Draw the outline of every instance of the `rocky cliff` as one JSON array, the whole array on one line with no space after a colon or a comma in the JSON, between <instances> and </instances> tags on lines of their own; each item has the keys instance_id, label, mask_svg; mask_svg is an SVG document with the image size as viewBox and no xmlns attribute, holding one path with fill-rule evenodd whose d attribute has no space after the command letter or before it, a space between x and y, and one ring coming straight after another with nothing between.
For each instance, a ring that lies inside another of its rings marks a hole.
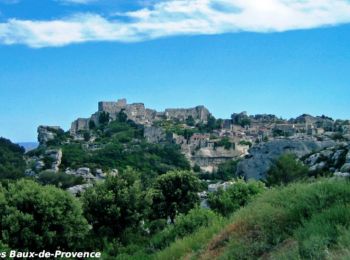
<instances>
[{"instance_id":1,"label":"rocky cliff","mask_svg":"<svg viewBox=\"0 0 350 260\"><path fill-rule=\"evenodd\" d=\"M249 155L247 155L245 159L241 161L238 165L237 173L247 179L265 179L268 171L273 161L283 154L286 153L293 153L299 158L304 156L330 147L334 147L336 144L333 140L323 141L318 141L314 139L310 138L302 140L303 139L285 139L279 139L264 143L259 144L252 147L249 151Z\"/></svg>"}]
</instances>

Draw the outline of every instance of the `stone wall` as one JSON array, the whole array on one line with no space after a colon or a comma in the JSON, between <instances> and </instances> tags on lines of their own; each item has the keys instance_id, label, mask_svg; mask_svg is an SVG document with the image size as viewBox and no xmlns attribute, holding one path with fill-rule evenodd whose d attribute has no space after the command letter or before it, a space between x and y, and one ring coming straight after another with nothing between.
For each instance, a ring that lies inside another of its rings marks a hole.
<instances>
[{"instance_id":1,"label":"stone wall","mask_svg":"<svg viewBox=\"0 0 350 260\"><path fill-rule=\"evenodd\" d=\"M165 112L165 116L169 119L177 119L181 121L185 121L189 116L192 116L195 121L207 122L207 119L210 114L210 113L206 107L202 106L197 106L197 107L185 109L166 109Z\"/></svg>"},{"instance_id":2,"label":"stone wall","mask_svg":"<svg viewBox=\"0 0 350 260\"><path fill-rule=\"evenodd\" d=\"M90 129L89 128L89 123L90 119L88 118L78 118L78 119L72 122L70 132L73 135L75 135L78 131L82 131Z\"/></svg>"}]
</instances>

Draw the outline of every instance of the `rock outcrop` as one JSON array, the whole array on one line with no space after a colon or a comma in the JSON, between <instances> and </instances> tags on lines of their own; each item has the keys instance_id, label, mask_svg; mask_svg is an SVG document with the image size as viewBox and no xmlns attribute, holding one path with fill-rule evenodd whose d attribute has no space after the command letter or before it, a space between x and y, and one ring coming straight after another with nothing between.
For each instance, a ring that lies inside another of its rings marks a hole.
<instances>
[{"instance_id":1,"label":"rock outcrop","mask_svg":"<svg viewBox=\"0 0 350 260\"><path fill-rule=\"evenodd\" d=\"M59 126L41 126L43 125L39 126L37 131L38 133L38 140L41 146L42 145L46 145L46 143L56 138L58 134L63 133L64 133L64 129L63 131Z\"/></svg>"},{"instance_id":2,"label":"rock outcrop","mask_svg":"<svg viewBox=\"0 0 350 260\"><path fill-rule=\"evenodd\" d=\"M334 146L336 142L329 140L331 141L318 141L311 139L299 140L301 139L280 139L256 145L252 147L249 151L249 155L247 155L245 159L241 161L238 165L237 173L241 176L243 176L247 179L265 179L268 171L273 161L283 154L286 153L291 153L295 154L299 158L308 154L325 149L325 148Z\"/></svg>"}]
</instances>

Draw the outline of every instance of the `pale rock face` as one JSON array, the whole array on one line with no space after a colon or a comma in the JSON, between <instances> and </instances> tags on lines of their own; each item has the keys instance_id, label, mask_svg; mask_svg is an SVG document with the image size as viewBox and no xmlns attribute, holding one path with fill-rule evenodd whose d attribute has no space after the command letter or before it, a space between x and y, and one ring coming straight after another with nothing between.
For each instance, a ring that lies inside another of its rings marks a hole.
<instances>
[{"instance_id":1,"label":"pale rock face","mask_svg":"<svg viewBox=\"0 0 350 260\"><path fill-rule=\"evenodd\" d=\"M45 155L49 157L53 160L51 168L53 171L57 173L59 171L59 167L61 164L63 154L61 149L57 149L59 150L47 150L45 153Z\"/></svg>"},{"instance_id":2,"label":"pale rock face","mask_svg":"<svg viewBox=\"0 0 350 260\"><path fill-rule=\"evenodd\" d=\"M148 142L155 143L159 143L166 140L166 135L163 129L159 127L150 126L146 126L144 129L144 136Z\"/></svg>"},{"instance_id":3,"label":"pale rock face","mask_svg":"<svg viewBox=\"0 0 350 260\"><path fill-rule=\"evenodd\" d=\"M93 184L87 183L89 184L83 184L74 186L67 189L68 192L75 196L76 196L82 193L87 189L93 186L91 185Z\"/></svg>"},{"instance_id":4,"label":"pale rock face","mask_svg":"<svg viewBox=\"0 0 350 260\"><path fill-rule=\"evenodd\" d=\"M210 113L206 107L202 106L197 106L197 107L185 109L166 109L165 112L165 116L169 119L177 119L181 121L185 121L190 115L196 122L207 122L207 119L210 114Z\"/></svg>"},{"instance_id":5,"label":"pale rock face","mask_svg":"<svg viewBox=\"0 0 350 260\"><path fill-rule=\"evenodd\" d=\"M87 180L93 180L97 178L95 176L91 174L91 172L90 168L86 167L81 167L83 168L78 168L75 173L77 175L82 177Z\"/></svg>"},{"instance_id":6,"label":"pale rock face","mask_svg":"<svg viewBox=\"0 0 350 260\"><path fill-rule=\"evenodd\" d=\"M239 163L237 171L238 175L243 176L248 179L265 179L267 172L272 164L272 162L280 156L285 153L291 153L295 154L299 158L306 155L310 154L316 151L320 151L326 148L331 147L335 145L335 141L326 141L322 142L311 139L299 140L282 139L278 140L275 140L265 143L260 144L252 147L249 151L249 155L243 160ZM311 159L316 162L315 158Z\"/></svg>"},{"instance_id":7,"label":"pale rock face","mask_svg":"<svg viewBox=\"0 0 350 260\"><path fill-rule=\"evenodd\" d=\"M38 134L38 140L41 146L42 145L46 145L47 142L54 139L57 135L57 131L63 131L60 127L56 126L39 126L37 130Z\"/></svg>"},{"instance_id":8,"label":"pale rock face","mask_svg":"<svg viewBox=\"0 0 350 260\"><path fill-rule=\"evenodd\" d=\"M90 119L86 118L78 118L78 119L73 122L72 121L70 132L73 135L77 133L78 131L87 130L89 129L89 125Z\"/></svg>"},{"instance_id":9,"label":"pale rock face","mask_svg":"<svg viewBox=\"0 0 350 260\"><path fill-rule=\"evenodd\" d=\"M346 163L350 163L350 150L349 148L347 155L346 153L346 159L345 157Z\"/></svg>"},{"instance_id":10,"label":"pale rock face","mask_svg":"<svg viewBox=\"0 0 350 260\"><path fill-rule=\"evenodd\" d=\"M44 162L40 160L38 162L37 160L34 167L36 171L41 171L45 166Z\"/></svg>"},{"instance_id":11,"label":"pale rock face","mask_svg":"<svg viewBox=\"0 0 350 260\"><path fill-rule=\"evenodd\" d=\"M345 163L342 167L340 171L344 173L350 173L350 163Z\"/></svg>"}]
</instances>

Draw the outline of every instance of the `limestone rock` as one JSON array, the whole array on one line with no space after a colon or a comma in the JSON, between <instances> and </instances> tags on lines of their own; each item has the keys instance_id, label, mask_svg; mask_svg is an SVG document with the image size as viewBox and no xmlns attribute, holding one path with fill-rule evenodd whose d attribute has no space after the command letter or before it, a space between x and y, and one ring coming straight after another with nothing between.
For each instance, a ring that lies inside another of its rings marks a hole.
<instances>
[{"instance_id":1,"label":"limestone rock","mask_svg":"<svg viewBox=\"0 0 350 260\"><path fill-rule=\"evenodd\" d=\"M46 145L47 142L55 139L55 138L59 132L63 133L64 132L60 127L56 126L39 126L37 131L38 133L38 140L41 146L42 145Z\"/></svg>"},{"instance_id":2,"label":"limestone rock","mask_svg":"<svg viewBox=\"0 0 350 260\"><path fill-rule=\"evenodd\" d=\"M241 176L243 176L248 179L254 178L255 179L266 179L266 174L269 169L271 165L273 160L277 159L280 156L285 153L291 153L295 154L299 158L313 152L322 150L328 147L331 147L335 145L335 141L316 141L310 138L310 139L301 140L299 139L279 139L257 145L252 147L249 151L249 155L245 159L241 161L238 165L237 173Z\"/></svg>"},{"instance_id":3,"label":"limestone rock","mask_svg":"<svg viewBox=\"0 0 350 260\"><path fill-rule=\"evenodd\" d=\"M36 160L34 167L37 172L41 171L45 166L45 163L43 161L39 160L37 162Z\"/></svg>"},{"instance_id":4,"label":"limestone rock","mask_svg":"<svg viewBox=\"0 0 350 260\"><path fill-rule=\"evenodd\" d=\"M68 192L75 196L80 195L82 193L87 189L93 186L91 185L93 184L87 183L89 184L83 184L74 186L67 189Z\"/></svg>"},{"instance_id":5,"label":"limestone rock","mask_svg":"<svg viewBox=\"0 0 350 260\"><path fill-rule=\"evenodd\" d=\"M90 168L86 167L81 167L83 168L78 168L75 173L77 175L82 177L87 180L94 180L97 178L93 175L92 174Z\"/></svg>"},{"instance_id":6,"label":"limestone rock","mask_svg":"<svg viewBox=\"0 0 350 260\"><path fill-rule=\"evenodd\" d=\"M45 156L48 156L52 161L51 169L55 172L58 172L59 170L59 166L61 165L62 157L62 150L60 149L53 149L51 150L46 150L45 152Z\"/></svg>"},{"instance_id":7,"label":"limestone rock","mask_svg":"<svg viewBox=\"0 0 350 260\"><path fill-rule=\"evenodd\" d=\"M340 171L344 173L346 173L344 172L350 173L350 163L345 163L341 168L341 170Z\"/></svg>"}]
</instances>

